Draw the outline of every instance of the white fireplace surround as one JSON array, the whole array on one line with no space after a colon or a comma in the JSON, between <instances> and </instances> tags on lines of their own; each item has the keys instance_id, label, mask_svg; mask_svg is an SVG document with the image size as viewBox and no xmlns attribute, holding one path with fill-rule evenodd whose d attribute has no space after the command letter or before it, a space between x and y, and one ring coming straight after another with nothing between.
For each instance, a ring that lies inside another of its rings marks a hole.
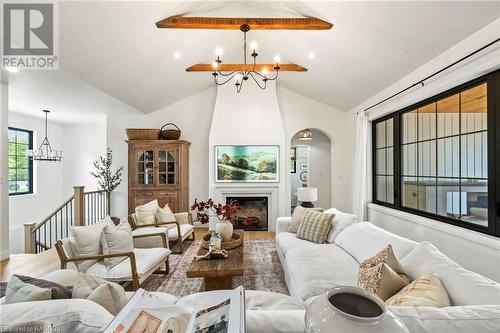
<instances>
[{"instance_id":1,"label":"white fireplace surround","mask_svg":"<svg viewBox=\"0 0 500 333\"><path fill-rule=\"evenodd\" d=\"M226 197L231 197L235 196L242 197L265 197L268 201L268 230L275 230L275 220L280 216L279 211L279 187L267 185L253 185L239 187L231 186L218 186L213 189L214 202L226 203ZM215 226L215 222L211 220L209 227L212 230Z\"/></svg>"}]
</instances>

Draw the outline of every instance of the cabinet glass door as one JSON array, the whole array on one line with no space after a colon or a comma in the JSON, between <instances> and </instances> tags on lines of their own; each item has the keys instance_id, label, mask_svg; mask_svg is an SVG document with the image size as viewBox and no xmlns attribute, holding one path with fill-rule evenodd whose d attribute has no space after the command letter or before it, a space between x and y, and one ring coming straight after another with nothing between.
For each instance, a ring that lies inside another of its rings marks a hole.
<instances>
[{"instance_id":1,"label":"cabinet glass door","mask_svg":"<svg viewBox=\"0 0 500 333\"><path fill-rule=\"evenodd\" d=\"M154 172L153 174L154 166L154 150L136 150L136 162L137 166L136 179L137 184L142 185L154 185Z\"/></svg>"},{"instance_id":2,"label":"cabinet glass door","mask_svg":"<svg viewBox=\"0 0 500 333\"><path fill-rule=\"evenodd\" d=\"M174 151L163 150L159 150L159 161L158 159L159 167L159 185L172 185L176 184L176 180L177 164L176 152Z\"/></svg>"}]
</instances>

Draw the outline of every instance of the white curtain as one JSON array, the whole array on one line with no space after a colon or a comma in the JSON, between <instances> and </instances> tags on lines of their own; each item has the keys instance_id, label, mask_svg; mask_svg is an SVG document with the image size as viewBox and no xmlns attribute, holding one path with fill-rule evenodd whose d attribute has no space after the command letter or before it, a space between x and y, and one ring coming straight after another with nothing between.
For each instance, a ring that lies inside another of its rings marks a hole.
<instances>
[{"instance_id":1,"label":"white curtain","mask_svg":"<svg viewBox=\"0 0 500 333\"><path fill-rule=\"evenodd\" d=\"M354 214L356 214L358 221L365 221L367 217L366 212L368 181L367 170L367 149L368 127L368 117L362 110L357 114L356 123L356 145L354 171L354 181L353 200Z\"/></svg>"}]
</instances>

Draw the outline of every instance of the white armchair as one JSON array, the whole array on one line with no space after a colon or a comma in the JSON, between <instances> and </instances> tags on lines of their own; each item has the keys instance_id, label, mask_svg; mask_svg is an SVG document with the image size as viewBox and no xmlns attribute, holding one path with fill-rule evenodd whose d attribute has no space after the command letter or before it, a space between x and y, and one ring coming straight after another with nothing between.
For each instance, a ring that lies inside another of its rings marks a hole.
<instances>
[{"instance_id":1,"label":"white armchair","mask_svg":"<svg viewBox=\"0 0 500 333\"><path fill-rule=\"evenodd\" d=\"M287 232L288 228L291 223L292 219L292 217L278 217L276 221L276 234L278 234L283 232Z\"/></svg>"}]
</instances>

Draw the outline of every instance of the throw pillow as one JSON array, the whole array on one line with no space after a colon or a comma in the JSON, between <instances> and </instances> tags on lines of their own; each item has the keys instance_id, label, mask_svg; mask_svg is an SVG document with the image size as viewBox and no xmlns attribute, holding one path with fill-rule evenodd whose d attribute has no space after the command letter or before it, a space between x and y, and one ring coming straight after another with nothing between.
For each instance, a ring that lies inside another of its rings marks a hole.
<instances>
[{"instance_id":1,"label":"throw pillow","mask_svg":"<svg viewBox=\"0 0 500 333\"><path fill-rule=\"evenodd\" d=\"M385 301L386 300L395 294L409 283L403 268L395 255L391 245L389 245L374 256L361 263L358 275L358 286L367 292L375 294Z\"/></svg>"},{"instance_id":2,"label":"throw pillow","mask_svg":"<svg viewBox=\"0 0 500 333\"><path fill-rule=\"evenodd\" d=\"M323 212L323 208L306 208L299 206L297 206L294 210L293 214L292 215L292 219L291 223L288 228L288 232L294 233L298 233L297 232L302 221L302 219L304 215L307 210L311 210L319 212Z\"/></svg>"},{"instance_id":3,"label":"throw pillow","mask_svg":"<svg viewBox=\"0 0 500 333\"><path fill-rule=\"evenodd\" d=\"M450 301L447 293L437 276L432 273L422 275L386 301L386 305L391 306L417 306L436 307L438 308L450 306Z\"/></svg>"},{"instance_id":4,"label":"throw pillow","mask_svg":"<svg viewBox=\"0 0 500 333\"><path fill-rule=\"evenodd\" d=\"M159 222L171 222L176 221L176 219L173 213L168 204L167 204L163 207L165 208L158 207L156 213L156 221Z\"/></svg>"},{"instance_id":5,"label":"throw pillow","mask_svg":"<svg viewBox=\"0 0 500 333\"><path fill-rule=\"evenodd\" d=\"M14 274L9 280L6 291L5 298L5 304L9 304L22 302L26 302L46 300L50 300L52 296L52 290L49 288L45 288L39 287L33 284L24 282Z\"/></svg>"},{"instance_id":6,"label":"throw pillow","mask_svg":"<svg viewBox=\"0 0 500 333\"><path fill-rule=\"evenodd\" d=\"M29 284L34 285L41 288L47 288L51 290L51 299L66 299L71 298L71 293L70 289L58 283L47 280L34 278L32 277L14 274L14 276L23 282Z\"/></svg>"},{"instance_id":7,"label":"throw pillow","mask_svg":"<svg viewBox=\"0 0 500 333\"><path fill-rule=\"evenodd\" d=\"M320 244L325 242L329 231L331 227L331 221L334 216L335 215L323 213L312 210L307 210L304 214L303 218L296 235L297 238L308 240L312 242Z\"/></svg>"},{"instance_id":8,"label":"throw pillow","mask_svg":"<svg viewBox=\"0 0 500 333\"><path fill-rule=\"evenodd\" d=\"M150 202L149 202L144 205L136 207L135 212L135 216L137 224L142 225L150 224L154 224L156 221L156 216L157 210L159 207L158 202L156 199Z\"/></svg>"},{"instance_id":9,"label":"throw pillow","mask_svg":"<svg viewBox=\"0 0 500 333\"><path fill-rule=\"evenodd\" d=\"M333 214L336 216L332 219L332 226L328 235L327 239L327 243L333 243L338 235L345 229L356 222L356 215L345 213L340 211L335 208L331 208L327 210L324 213Z\"/></svg>"},{"instance_id":10,"label":"throw pillow","mask_svg":"<svg viewBox=\"0 0 500 333\"><path fill-rule=\"evenodd\" d=\"M80 277L72 289L72 298L78 298L91 300L96 303L102 306L112 314L114 315L118 314L128 301L124 288L118 284L84 274L80 274Z\"/></svg>"},{"instance_id":11,"label":"throw pillow","mask_svg":"<svg viewBox=\"0 0 500 333\"><path fill-rule=\"evenodd\" d=\"M72 239L71 244L71 248L75 256L79 257L84 256L93 256L102 254L101 243L100 241L102 229L106 226L114 227L114 223L108 215L107 217L99 222L89 226L71 227L70 231L70 235ZM78 271L83 272L99 260L87 260L83 261L80 261L76 263Z\"/></svg>"},{"instance_id":12,"label":"throw pillow","mask_svg":"<svg viewBox=\"0 0 500 333\"><path fill-rule=\"evenodd\" d=\"M111 254L118 253L133 252L134 250L132 231L129 223L126 221L115 227L105 226L102 231L101 238L102 250L103 254ZM104 258L104 264L108 270L112 268L127 258L125 257Z\"/></svg>"}]
</instances>

